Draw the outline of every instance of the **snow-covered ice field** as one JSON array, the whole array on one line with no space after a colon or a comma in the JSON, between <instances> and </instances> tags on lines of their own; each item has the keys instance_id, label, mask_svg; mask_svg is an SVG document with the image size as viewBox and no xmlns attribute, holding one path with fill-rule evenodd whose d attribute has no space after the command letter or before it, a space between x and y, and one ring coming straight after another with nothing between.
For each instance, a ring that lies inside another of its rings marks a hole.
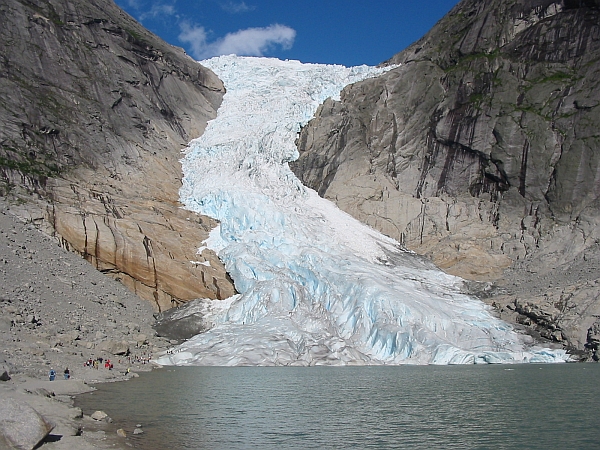
<instances>
[{"instance_id":1,"label":"snow-covered ice field","mask_svg":"<svg viewBox=\"0 0 600 450\"><path fill-rule=\"evenodd\" d=\"M203 245L216 251L231 275L240 294L225 301L204 300L213 328L178 346L173 353L157 358L158 363L168 365L460 364L478 363L559 362L568 358L564 351L529 347L528 338L514 331L508 324L493 316L485 304L460 292L462 281L441 271L404 249L396 242L357 221L301 184L286 164L299 156L294 142L301 127L309 121L320 104L329 97L337 97L344 86L382 73L385 69L363 66L350 68L262 58L227 56L201 61L224 81L227 92L216 119L210 122L203 136L191 142L182 161L184 177L180 198L186 208L212 217L222 222Z\"/></svg>"}]
</instances>

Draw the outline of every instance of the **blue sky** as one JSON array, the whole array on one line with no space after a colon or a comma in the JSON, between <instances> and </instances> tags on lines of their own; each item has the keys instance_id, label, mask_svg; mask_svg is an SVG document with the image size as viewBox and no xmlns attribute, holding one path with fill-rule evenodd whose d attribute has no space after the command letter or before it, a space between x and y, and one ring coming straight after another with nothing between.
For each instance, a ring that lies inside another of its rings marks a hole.
<instances>
[{"instance_id":1,"label":"blue sky","mask_svg":"<svg viewBox=\"0 0 600 450\"><path fill-rule=\"evenodd\" d=\"M334 63L348 66L362 64L375 65L391 57L421 37L456 4L459 0L424 0L418 1L394 0L313 0L295 1L259 0L116 0L117 4L150 30L171 44L182 47L194 58L202 59L217 55L234 53L239 55L268 56L284 59L296 59L303 62Z\"/></svg>"}]
</instances>

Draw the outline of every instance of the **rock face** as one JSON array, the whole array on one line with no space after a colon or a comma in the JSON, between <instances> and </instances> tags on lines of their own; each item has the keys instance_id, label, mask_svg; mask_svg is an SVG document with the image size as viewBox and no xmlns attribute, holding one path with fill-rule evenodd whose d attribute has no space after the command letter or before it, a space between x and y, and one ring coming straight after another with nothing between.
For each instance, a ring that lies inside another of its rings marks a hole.
<instances>
[{"instance_id":1,"label":"rock face","mask_svg":"<svg viewBox=\"0 0 600 450\"><path fill-rule=\"evenodd\" d=\"M34 409L25 403L11 398L5 398L0 404L0 444L2 448L13 449L30 450L34 448L53 430L54 426L43 417Z\"/></svg>"},{"instance_id":2,"label":"rock face","mask_svg":"<svg viewBox=\"0 0 600 450\"><path fill-rule=\"evenodd\" d=\"M197 64L182 51L167 44L146 30L109 0L6 0L0 6L0 121L0 193L22 204L21 215L56 234L64 246L78 252L101 270L121 280L139 295L153 302L155 309L162 310L194 298L226 298L236 291L215 254L206 250L199 256L195 252L215 224L213 220L183 211L177 201L181 176L180 151L189 140L202 134L208 120L214 117L224 93L223 85L211 71Z\"/></svg>"},{"instance_id":3,"label":"rock face","mask_svg":"<svg viewBox=\"0 0 600 450\"><path fill-rule=\"evenodd\" d=\"M410 249L431 258L440 268L470 280L496 283L486 288L485 296L509 319L519 321L547 338L581 350L597 346L594 338L600 312L597 278L600 231L600 161L597 151L600 145L600 1L499 0L463 0L424 37L386 63L401 65L381 77L346 87L339 102L327 100L297 139L301 158L291 166L300 179L356 218L399 240Z\"/></svg>"},{"instance_id":4,"label":"rock face","mask_svg":"<svg viewBox=\"0 0 600 450\"><path fill-rule=\"evenodd\" d=\"M153 327L157 335L172 340L187 340L194 336L207 331L215 325L209 321L208 308L204 299L198 299L187 303L180 307L171 309L161 313L156 316L156 321Z\"/></svg>"}]
</instances>

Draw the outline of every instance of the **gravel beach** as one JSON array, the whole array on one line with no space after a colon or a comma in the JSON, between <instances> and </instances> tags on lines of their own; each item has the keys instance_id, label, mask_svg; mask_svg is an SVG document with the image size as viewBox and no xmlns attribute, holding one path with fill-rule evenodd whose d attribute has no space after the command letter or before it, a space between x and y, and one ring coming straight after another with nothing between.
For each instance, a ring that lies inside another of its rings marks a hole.
<instances>
[{"instance_id":1,"label":"gravel beach","mask_svg":"<svg viewBox=\"0 0 600 450\"><path fill-rule=\"evenodd\" d=\"M154 321L152 306L134 295L118 282L106 277L77 255L64 250L56 240L43 234L32 225L17 219L13 211L19 208L0 200L0 336L2 353L0 357L0 373L7 372L11 380L0 381L0 398L4 400L11 398L29 405L55 426L39 449L129 448L127 432L119 436L108 420L95 420L73 407L73 396L93 389L90 384L124 380L137 376L135 372L151 370L153 366L146 360L173 345L167 340L156 336L151 326ZM102 359L97 368L86 366L86 361ZM48 379L51 368L57 373L55 382ZM68 367L71 379L65 380L63 374ZM110 360L113 369L105 368L106 360Z\"/></svg>"}]
</instances>

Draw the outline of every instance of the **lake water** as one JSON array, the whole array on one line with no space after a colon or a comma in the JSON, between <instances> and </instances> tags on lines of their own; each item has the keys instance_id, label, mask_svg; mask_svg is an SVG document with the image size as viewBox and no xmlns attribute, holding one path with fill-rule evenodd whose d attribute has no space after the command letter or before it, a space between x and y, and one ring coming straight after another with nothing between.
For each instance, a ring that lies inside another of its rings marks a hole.
<instances>
[{"instance_id":1,"label":"lake water","mask_svg":"<svg viewBox=\"0 0 600 450\"><path fill-rule=\"evenodd\" d=\"M78 397L77 403L87 415L100 408L114 418L114 424L128 431L129 441L134 447L148 449L440 449L600 449L599 412L600 365L596 364L525 365L319 367L301 368L279 367L166 367L127 382L99 385L94 393ZM139 422L145 433L137 436L129 435Z\"/></svg>"}]
</instances>

